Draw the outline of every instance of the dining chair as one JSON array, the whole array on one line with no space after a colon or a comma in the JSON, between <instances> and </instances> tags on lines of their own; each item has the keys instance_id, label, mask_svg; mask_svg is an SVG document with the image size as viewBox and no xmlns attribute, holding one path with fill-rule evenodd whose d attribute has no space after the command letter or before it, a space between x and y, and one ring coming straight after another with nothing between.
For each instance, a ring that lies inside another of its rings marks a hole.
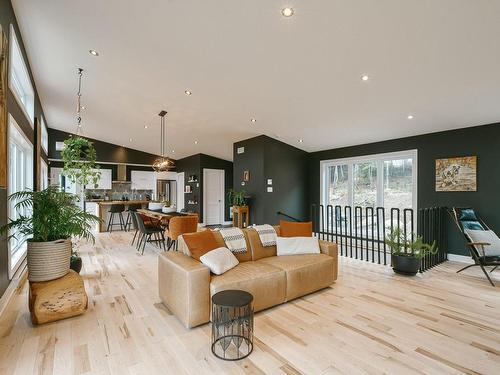
<instances>
[{"instance_id":1,"label":"dining chair","mask_svg":"<svg viewBox=\"0 0 500 375\"><path fill-rule=\"evenodd\" d=\"M145 247L147 242L156 242L160 248L162 244L164 250L166 250L165 241L164 230L161 226L157 225L146 225L142 215L136 212L131 212L136 218L140 235L139 239L139 243L137 249L140 250L142 245L141 255L143 255ZM154 236L154 239L151 237Z\"/></svg>"},{"instance_id":2,"label":"dining chair","mask_svg":"<svg viewBox=\"0 0 500 375\"><path fill-rule=\"evenodd\" d=\"M127 212L127 217L125 223L125 230L128 231L133 223L133 217L132 212L136 212L137 210L142 208L142 204L131 204L127 207L129 208L125 211Z\"/></svg>"},{"instance_id":3,"label":"dining chair","mask_svg":"<svg viewBox=\"0 0 500 375\"><path fill-rule=\"evenodd\" d=\"M185 216L175 216L170 219L168 225L167 238L168 244L167 251L173 247L176 251L178 248L178 237L183 234L188 233L193 233L197 232L198 228L198 215L187 215Z\"/></svg>"}]
</instances>

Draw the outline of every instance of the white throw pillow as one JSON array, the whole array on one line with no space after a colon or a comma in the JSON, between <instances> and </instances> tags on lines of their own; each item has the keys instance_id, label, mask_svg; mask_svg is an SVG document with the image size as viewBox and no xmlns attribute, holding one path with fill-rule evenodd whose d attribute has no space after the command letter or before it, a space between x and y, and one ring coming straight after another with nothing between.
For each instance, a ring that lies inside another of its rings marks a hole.
<instances>
[{"instance_id":1,"label":"white throw pillow","mask_svg":"<svg viewBox=\"0 0 500 375\"><path fill-rule=\"evenodd\" d=\"M491 244L489 245L484 245L484 252L486 256L500 256L500 239L493 231L489 230L475 230L465 229L465 233L471 238L472 242L478 243L482 242ZM477 248L481 256L483 255L481 251L482 247L478 245Z\"/></svg>"},{"instance_id":2,"label":"white throw pillow","mask_svg":"<svg viewBox=\"0 0 500 375\"><path fill-rule=\"evenodd\" d=\"M319 242L316 237L277 237L277 255L280 256L288 255L311 254L320 254Z\"/></svg>"},{"instance_id":3,"label":"white throw pillow","mask_svg":"<svg viewBox=\"0 0 500 375\"><path fill-rule=\"evenodd\" d=\"M205 265L209 267L213 274L220 275L233 268L239 264L239 261L229 249L225 247L221 247L210 251L200 257L200 261Z\"/></svg>"}]
</instances>

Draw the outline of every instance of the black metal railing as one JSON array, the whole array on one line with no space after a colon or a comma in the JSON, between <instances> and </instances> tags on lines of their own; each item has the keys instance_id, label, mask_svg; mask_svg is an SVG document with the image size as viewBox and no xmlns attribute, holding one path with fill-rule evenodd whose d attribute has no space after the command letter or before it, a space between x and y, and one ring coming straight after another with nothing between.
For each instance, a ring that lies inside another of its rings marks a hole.
<instances>
[{"instance_id":1,"label":"black metal railing","mask_svg":"<svg viewBox=\"0 0 500 375\"><path fill-rule=\"evenodd\" d=\"M277 211L277 215L280 216L286 217L286 218L291 220L293 221L300 222L301 220L287 214L280 211Z\"/></svg>"},{"instance_id":2,"label":"black metal railing","mask_svg":"<svg viewBox=\"0 0 500 375\"><path fill-rule=\"evenodd\" d=\"M418 210L418 229L415 225L415 215L413 209L406 209L377 207L345 206L325 206L312 204L311 209L311 218L315 235L321 239L337 242L340 255L383 265L391 265L391 251L385 243L385 239L388 233L397 228L413 240L415 231L424 238L424 242L431 243L435 240L439 250L437 254L427 256L422 259L421 273L446 259L445 245L446 241L443 208L430 208Z\"/></svg>"}]
</instances>

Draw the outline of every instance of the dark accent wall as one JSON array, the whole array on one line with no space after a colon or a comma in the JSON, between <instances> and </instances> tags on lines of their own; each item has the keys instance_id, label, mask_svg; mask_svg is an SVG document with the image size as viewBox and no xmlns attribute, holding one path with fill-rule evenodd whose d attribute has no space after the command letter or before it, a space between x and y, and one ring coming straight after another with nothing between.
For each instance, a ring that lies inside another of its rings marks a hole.
<instances>
[{"instance_id":1,"label":"dark accent wall","mask_svg":"<svg viewBox=\"0 0 500 375\"><path fill-rule=\"evenodd\" d=\"M309 160L310 202L319 204L320 196L320 161L324 160L417 149L418 153L418 207L447 206L474 207L486 222L496 233L500 233L500 123L495 124L472 127L386 141L310 153ZM460 156L478 156L477 175L477 192L435 192L435 160L440 158L457 157ZM448 219L448 252L463 255L468 254L465 243L452 222Z\"/></svg>"},{"instance_id":2,"label":"dark accent wall","mask_svg":"<svg viewBox=\"0 0 500 375\"><path fill-rule=\"evenodd\" d=\"M120 164L139 164L152 165L154 161L158 156L156 155L124 147L94 139L86 137L88 139L93 142L99 162L108 162ZM61 155L60 151L56 151L56 142L62 142L72 134L70 133L59 130L50 128L48 129L49 139L49 158L56 159L60 159Z\"/></svg>"},{"instance_id":3,"label":"dark accent wall","mask_svg":"<svg viewBox=\"0 0 500 375\"><path fill-rule=\"evenodd\" d=\"M224 219L229 222L230 218L230 209L229 202L227 198L227 192L233 187L233 163L231 162L204 154L196 154L176 161L176 172L185 172L185 184L192 187L193 192L184 194L185 200L185 210L198 213L200 222L203 222L203 169L223 169L225 172L225 210ZM197 183L189 183L188 180L190 175L195 175L197 179ZM188 200L196 200L198 204L188 204ZM184 190L184 186L178 188Z\"/></svg>"},{"instance_id":4,"label":"dark accent wall","mask_svg":"<svg viewBox=\"0 0 500 375\"><path fill-rule=\"evenodd\" d=\"M31 70L21 35L10 0L0 0L0 24L9 41L9 50L10 48L10 25L13 25L28 71L35 93L34 104L34 111L35 121L43 115L43 111ZM7 92L7 111L15 120L30 141L32 142L34 149L36 152L38 139L35 139L35 134L34 130L15 98L10 89ZM0 296L2 296L10 281L8 277L8 251L6 239L3 236L0 240ZM7 193L6 186L0 186L0 225L5 224L7 213ZM38 170L38 161L34 153L34 171ZM37 174L34 172L34 182L33 186L37 187ZM0 137L5 137L7 134L0 134ZM6 160L0 160L1 163L6 163Z\"/></svg>"},{"instance_id":5,"label":"dark accent wall","mask_svg":"<svg viewBox=\"0 0 500 375\"><path fill-rule=\"evenodd\" d=\"M267 223L272 224L277 224L282 217L278 216L276 212L281 211L300 220L308 219L308 202L307 193L308 189L307 178L307 158L308 154L304 151L264 135L241 141L234 144L234 189L243 190L250 196L249 202L250 210L250 223L261 224ZM273 192L267 192L267 179L272 179ZM249 181L243 182L244 171L249 171L250 177ZM245 147L244 153L238 154L238 148Z\"/></svg>"}]
</instances>

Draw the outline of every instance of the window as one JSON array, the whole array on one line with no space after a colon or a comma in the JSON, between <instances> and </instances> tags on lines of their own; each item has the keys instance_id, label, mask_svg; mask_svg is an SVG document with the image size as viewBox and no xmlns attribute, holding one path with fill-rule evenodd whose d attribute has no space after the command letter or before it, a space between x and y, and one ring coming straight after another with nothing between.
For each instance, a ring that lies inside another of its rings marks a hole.
<instances>
[{"instance_id":1,"label":"window","mask_svg":"<svg viewBox=\"0 0 500 375\"><path fill-rule=\"evenodd\" d=\"M8 136L8 194L24 190L33 188L33 147L30 141L28 140L11 115L9 113ZM11 278L24 258L26 251L26 238L17 235L16 238L12 237L9 242L9 270ZM20 215L30 215L30 213L26 208L15 209L14 207L17 202L9 199L8 208L8 217L13 220L17 219ZM11 232L9 234L17 234Z\"/></svg>"},{"instance_id":2,"label":"window","mask_svg":"<svg viewBox=\"0 0 500 375\"><path fill-rule=\"evenodd\" d=\"M321 161L321 201L324 206L330 205L349 206L373 207L398 208L402 210L408 208L416 209L417 167L417 150L373 155L356 158Z\"/></svg>"},{"instance_id":3,"label":"window","mask_svg":"<svg viewBox=\"0 0 500 375\"><path fill-rule=\"evenodd\" d=\"M41 146L43 150L44 150L46 155L48 155L48 133L47 129L43 116L40 117L41 129Z\"/></svg>"},{"instance_id":4,"label":"window","mask_svg":"<svg viewBox=\"0 0 500 375\"><path fill-rule=\"evenodd\" d=\"M11 24L10 33L11 38L10 45L9 85L9 86L15 98L33 127L34 121L34 91L28 72L13 26Z\"/></svg>"},{"instance_id":5,"label":"window","mask_svg":"<svg viewBox=\"0 0 500 375\"><path fill-rule=\"evenodd\" d=\"M49 179L48 176L48 166L46 162L41 157L40 159L40 190L43 190L47 188L48 186Z\"/></svg>"}]
</instances>

